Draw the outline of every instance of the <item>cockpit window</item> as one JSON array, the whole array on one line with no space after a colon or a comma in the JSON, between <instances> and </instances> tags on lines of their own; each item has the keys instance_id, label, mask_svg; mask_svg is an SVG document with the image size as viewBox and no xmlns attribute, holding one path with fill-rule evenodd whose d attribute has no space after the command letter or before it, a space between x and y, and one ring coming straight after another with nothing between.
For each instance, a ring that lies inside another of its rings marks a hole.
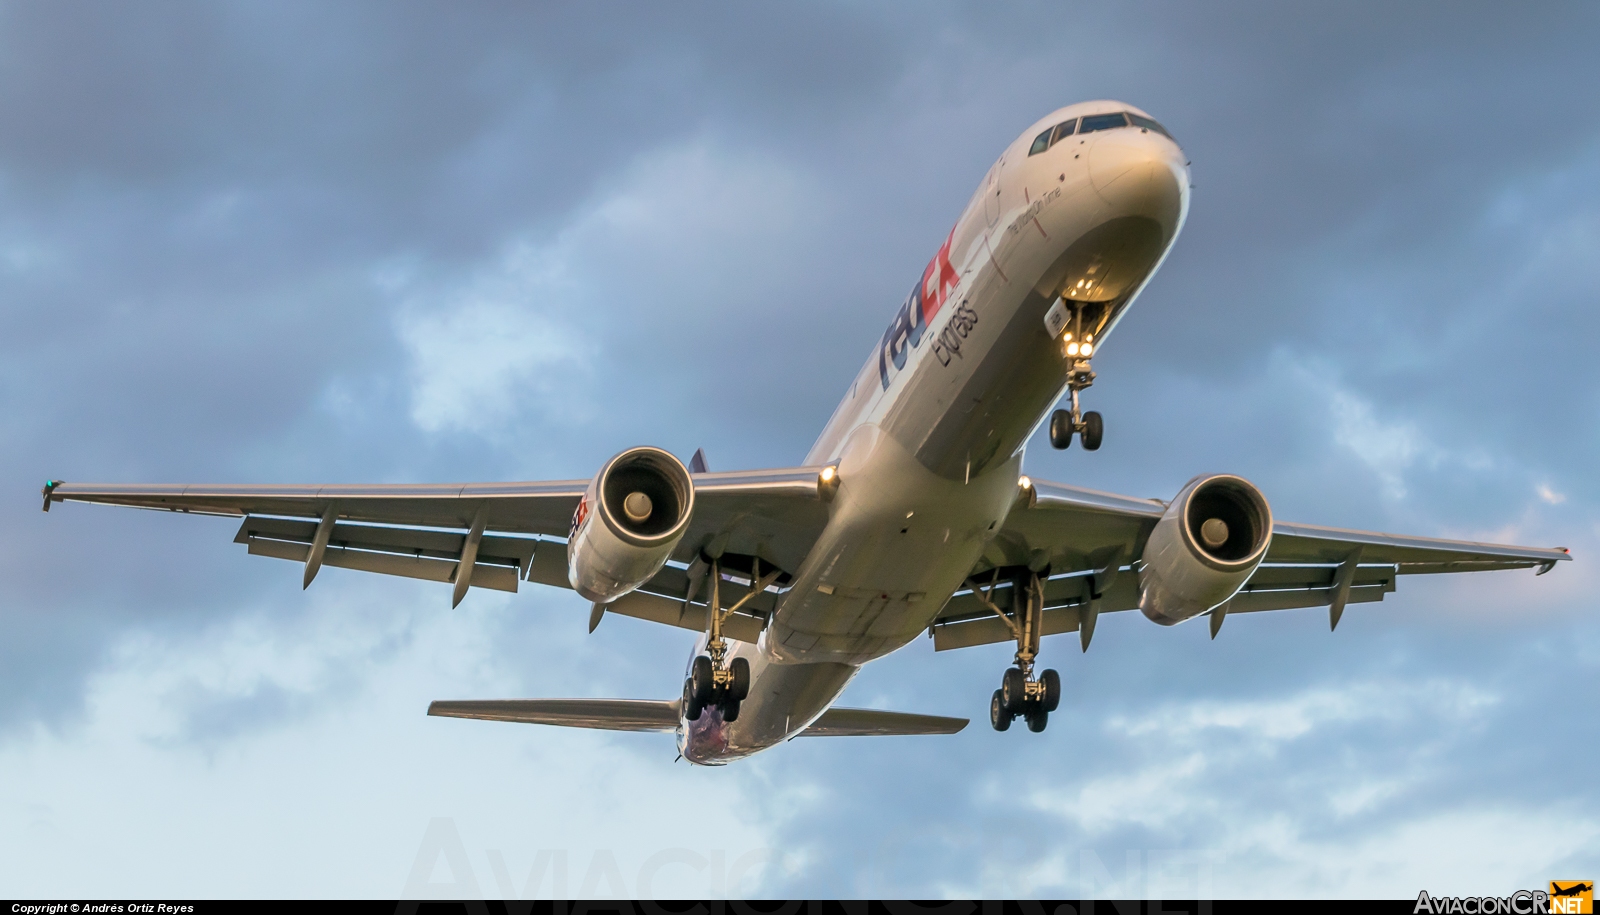
<instances>
[{"instance_id":1,"label":"cockpit window","mask_svg":"<svg viewBox=\"0 0 1600 915\"><path fill-rule=\"evenodd\" d=\"M1152 130L1172 140L1170 133L1153 119L1130 112L1098 115L1071 119L1039 134L1032 143L1029 152L1030 156L1044 151L1063 139L1076 133L1081 134L1123 127L1132 126L1147 130Z\"/></svg>"},{"instance_id":2,"label":"cockpit window","mask_svg":"<svg viewBox=\"0 0 1600 915\"><path fill-rule=\"evenodd\" d=\"M1079 133L1086 133L1128 126L1127 117L1122 113L1111 114L1083 117Z\"/></svg>"},{"instance_id":3,"label":"cockpit window","mask_svg":"<svg viewBox=\"0 0 1600 915\"><path fill-rule=\"evenodd\" d=\"M1128 116L1134 126L1154 131L1163 135L1171 139L1170 133L1155 120L1129 112Z\"/></svg>"},{"instance_id":4,"label":"cockpit window","mask_svg":"<svg viewBox=\"0 0 1600 915\"><path fill-rule=\"evenodd\" d=\"M1073 134L1078 120L1075 118L1057 125L1051 140L1051 145Z\"/></svg>"}]
</instances>

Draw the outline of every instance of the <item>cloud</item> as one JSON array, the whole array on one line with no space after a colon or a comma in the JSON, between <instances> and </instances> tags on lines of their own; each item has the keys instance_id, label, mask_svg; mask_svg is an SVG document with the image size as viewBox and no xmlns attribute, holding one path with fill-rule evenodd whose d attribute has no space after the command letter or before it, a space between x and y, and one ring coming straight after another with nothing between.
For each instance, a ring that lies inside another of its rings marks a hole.
<instances>
[{"instance_id":1,"label":"cloud","mask_svg":"<svg viewBox=\"0 0 1600 915\"><path fill-rule=\"evenodd\" d=\"M611 855L631 896L650 858L678 848L721 857L720 869L657 866L654 891L674 896L741 890L712 880L741 879L744 893L760 888L762 855L784 813L766 809L758 770L697 770L674 763L671 735L621 735L429 718L423 714L429 699L457 695L517 695L578 677L583 665L549 650L531 652L542 671L530 679L513 656L496 656L494 643L521 636L515 605L499 595L476 593L455 615L413 595L348 576L316 585L323 593L305 613L263 612L191 633L146 631L126 639L90 680L87 718L61 732L37 731L0 747L0 771L8 784L29 786L3 802L19 826L0 841L12 887L41 894L67 885L89 894L173 895L181 890L211 896L400 894L427 832L413 810L453 818L478 886L493 893L496 858L514 875L517 896L541 848L566 852L569 890L577 891L597 856ZM752 815L723 822L711 843L694 841L682 831L710 795ZM161 842L127 841L159 828ZM536 890L547 897L555 886L548 879Z\"/></svg>"},{"instance_id":2,"label":"cloud","mask_svg":"<svg viewBox=\"0 0 1600 915\"><path fill-rule=\"evenodd\" d=\"M563 320L548 300L564 293L560 265L523 244L506 254L495 270L473 276L461 287L421 304L423 296L412 292L397 317L397 332L412 361L411 418L424 432L463 431L490 436L519 414L565 417L584 414L584 383L592 376L595 345Z\"/></svg>"}]
</instances>

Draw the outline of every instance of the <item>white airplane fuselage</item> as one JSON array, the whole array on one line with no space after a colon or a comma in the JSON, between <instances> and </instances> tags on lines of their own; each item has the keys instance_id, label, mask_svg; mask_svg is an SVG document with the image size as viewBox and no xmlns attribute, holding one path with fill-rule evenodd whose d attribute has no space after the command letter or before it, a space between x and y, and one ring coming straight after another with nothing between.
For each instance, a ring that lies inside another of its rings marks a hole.
<instances>
[{"instance_id":1,"label":"white airplane fuselage","mask_svg":"<svg viewBox=\"0 0 1600 915\"><path fill-rule=\"evenodd\" d=\"M1017 500L1024 445L1065 391L1071 362L1061 337L1046 330L1046 315L1059 297L1076 304L1097 348L1160 264L1184 222L1189 202L1189 173L1182 150L1159 129L1134 124L1066 136L1030 154L1042 132L1070 119L1142 111L1119 102L1097 101L1065 107L1036 122L1001 154L863 367L805 460L805 466L837 464L839 482L825 530L793 576L758 643L731 642L730 656L749 660L751 684L736 721L726 723L713 705L678 726L679 749L691 763L718 765L766 749L801 731L832 704L862 665L919 637L962 584Z\"/></svg>"}]
</instances>

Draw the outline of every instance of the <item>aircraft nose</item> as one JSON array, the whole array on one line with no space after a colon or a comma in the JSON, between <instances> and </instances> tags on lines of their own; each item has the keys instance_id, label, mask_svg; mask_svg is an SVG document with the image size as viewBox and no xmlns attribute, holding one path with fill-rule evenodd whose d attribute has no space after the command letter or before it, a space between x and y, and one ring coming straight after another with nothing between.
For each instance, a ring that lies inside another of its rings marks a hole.
<instances>
[{"instance_id":1,"label":"aircraft nose","mask_svg":"<svg viewBox=\"0 0 1600 915\"><path fill-rule=\"evenodd\" d=\"M1166 238L1170 240L1182 224L1188 205L1189 175L1183 152L1171 139L1153 131L1133 128L1108 131L1089 150L1089 181L1101 198L1120 215L1151 217L1162 225Z\"/></svg>"}]
</instances>

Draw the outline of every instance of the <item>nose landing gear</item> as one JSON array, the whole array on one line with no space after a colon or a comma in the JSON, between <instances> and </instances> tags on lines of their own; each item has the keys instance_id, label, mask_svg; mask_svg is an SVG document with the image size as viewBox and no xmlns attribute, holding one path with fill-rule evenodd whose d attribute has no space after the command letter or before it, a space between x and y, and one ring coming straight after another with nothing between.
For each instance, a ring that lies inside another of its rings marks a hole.
<instances>
[{"instance_id":1,"label":"nose landing gear","mask_svg":"<svg viewBox=\"0 0 1600 915\"><path fill-rule=\"evenodd\" d=\"M782 574L777 568L764 576L760 575L759 559L753 562L751 590L730 607L723 609L720 604L721 565L715 560L710 560L707 572L710 583L709 599L707 604L708 630L707 654L695 658L684 684L683 707L686 719L691 722L698 720L705 709L711 707L719 708L723 722L731 723L737 720L741 703L748 695L750 684L750 666L747 658L726 659L728 648L726 639L722 636L722 626L727 616L764 591Z\"/></svg>"},{"instance_id":2,"label":"nose landing gear","mask_svg":"<svg viewBox=\"0 0 1600 915\"><path fill-rule=\"evenodd\" d=\"M998 570L986 590L970 578L967 583L979 601L1006 623L1016 637L1018 646L1014 666L1004 672L1001 686L991 696L990 719L995 731L1006 731L1017 716L1024 718L1030 731L1041 732L1045 729L1049 713L1058 708L1061 692L1059 673L1047 668L1037 679L1032 675L1042 633L1043 581L1038 572L1030 571L1012 580L1013 613L1009 615L992 601L993 592L999 576Z\"/></svg>"},{"instance_id":3,"label":"nose landing gear","mask_svg":"<svg viewBox=\"0 0 1600 915\"><path fill-rule=\"evenodd\" d=\"M1097 411L1080 412L1079 392L1091 386L1095 377L1087 359L1075 360L1068 382L1071 401L1071 410L1058 409L1052 413L1049 429L1050 441L1053 447L1061 451L1070 447L1073 435L1078 434L1086 451L1095 451L1100 447L1103 434L1103 419Z\"/></svg>"},{"instance_id":4,"label":"nose landing gear","mask_svg":"<svg viewBox=\"0 0 1600 915\"><path fill-rule=\"evenodd\" d=\"M1095 451L1100 447L1103 431L1103 420L1098 412L1081 412L1078 393L1092 386L1096 376L1091 366L1091 357L1095 348L1094 335L1104 320L1090 319L1091 333L1084 334L1085 310L1096 307L1086 303L1072 302L1070 306L1072 313L1070 329L1062 333L1066 354L1071 361L1067 380L1071 399L1070 410L1055 410L1051 417L1049 432L1052 446L1059 450L1069 448L1074 434L1078 434L1086 451ZM1060 327L1066 321L1052 325L1047 317L1047 327ZM1057 302L1057 308L1070 301L1064 298Z\"/></svg>"}]
</instances>

